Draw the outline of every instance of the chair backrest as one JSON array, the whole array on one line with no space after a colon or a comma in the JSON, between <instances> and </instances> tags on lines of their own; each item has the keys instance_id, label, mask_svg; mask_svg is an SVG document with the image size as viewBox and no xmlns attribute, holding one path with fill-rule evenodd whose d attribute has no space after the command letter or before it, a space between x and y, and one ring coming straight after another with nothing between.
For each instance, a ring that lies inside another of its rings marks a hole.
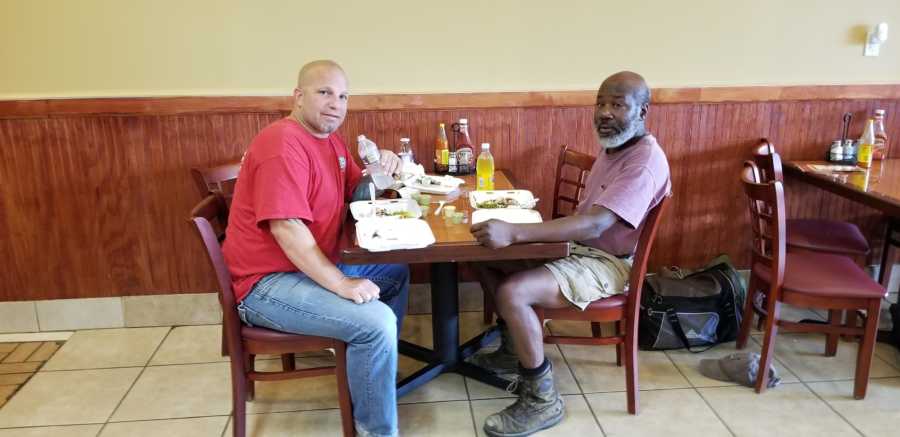
<instances>
[{"instance_id":1,"label":"chair backrest","mask_svg":"<svg viewBox=\"0 0 900 437\"><path fill-rule=\"evenodd\" d=\"M782 165L780 157L776 152L773 145L765 138L761 138L754 149L753 154L753 159L757 167L761 178L760 182L784 181Z\"/></svg>"},{"instance_id":2,"label":"chair backrest","mask_svg":"<svg viewBox=\"0 0 900 437\"><path fill-rule=\"evenodd\" d=\"M671 192L661 199L659 203L651 209L645 218L636 249L629 277L628 292L628 305L626 310L628 315L631 319L636 321L640 307L641 292L649 258L662 217L672 197Z\"/></svg>"},{"instance_id":3,"label":"chair backrest","mask_svg":"<svg viewBox=\"0 0 900 437\"><path fill-rule=\"evenodd\" d=\"M211 193L220 193L227 198L230 193L229 190L238 176L241 166L240 160L208 168L192 168L191 173L199 193L203 197Z\"/></svg>"},{"instance_id":4,"label":"chair backrest","mask_svg":"<svg viewBox=\"0 0 900 437\"><path fill-rule=\"evenodd\" d=\"M217 219L222 228L215 230L220 242L224 237L224 230L227 225L230 204L235 182L236 182L241 166L241 161L237 161L207 168L191 168L191 174L202 200L210 194L216 193L221 195L224 201L224 208L220 210L220 215Z\"/></svg>"},{"instance_id":5,"label":"chair backrest","mask_svg":"<svg viewBox=\"0 0 900 437\"><path fill-rule=\"evenodd\" d=\"M760 170L754 162L748 160L744 165L741 175L745 193L748 198L749 204L752 244L752 266L766 266L771 269L772 280L770 284L773 290L779 290L783 282L786 245L786 226L783 182L777 180L769 182L762 182ZM777 295L771 297L777 300Z\"/></svg>"},{"instance_id":6,"label":"chair backrest","mask_svg":"<svg viewBox=\"0 0 900 437\"><path fill-rule=\"evenodd\" d=\"M218 285L218 293L223 312L223 321L224 329L229 345L229 351L240 351L240 330L241 323L238 317L232 284L232 278L226 265L217 234L210 221L218 220L226 206L224 198L219 193L212 193L207 196L192 209L190 220L193 224L208 256L208 260L216 274ZM239 343L234 345L233 341Z\"/></svg>"},{"instance_id":7,"label":"chair backrest","mask_svg":"<svg viewBox=\"0 0 900 437\"><path fill-rule=\"evenodd\" d=\"M572 150L569 150L567 146L563 145L560 149L557 163L556 178L553 203L552 218L557 218L569 215L574 211L581 199L582 193L585 187L585 181L588 173L594 164L595 158L593 156ZM569 196L561 192L561 185L574 186L574 194ZM574 179L567 178L565 173L570 172L568 168L573 168L576 175ZM568 212L564 212L563 207L564 203L569 205Z\"/></svg>"}]
</instances>

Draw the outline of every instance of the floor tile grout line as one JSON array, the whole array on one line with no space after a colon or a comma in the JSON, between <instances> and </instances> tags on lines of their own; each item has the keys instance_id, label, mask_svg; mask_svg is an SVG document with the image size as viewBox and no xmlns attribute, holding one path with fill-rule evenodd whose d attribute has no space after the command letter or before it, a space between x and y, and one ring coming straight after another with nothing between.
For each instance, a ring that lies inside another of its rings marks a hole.
<instances>
[{"instance_id":1,"label":"floor tile grout line","mask_svg":"<svg viewBox=\"0 0 900 437\"><path fill-rule=\"evenodd\" d=\"M861 436L865 437L865 434L859 429L850 421L842 414L833 407L828 401L823 398L811 387L805 382L801 381L804 387L818 399L822 402L832 411L846 423Z\"/></svg>"},{"instance_id":2,"label":"floor tile grout line","mask_svg":"<svg viewBox=\"0 0 900 437\"><path fill-rule=\"evenodd\" d=\"M0 431L8 430L27 429L55 428L78 427L82 426L97 425L102 425L102 422L91 422L89 423L66 424L46 425L27 426L13 427L0 427Z\"/></svg>"},{"instance_id":3,"label":"floor tile grout line","mask_svg":"<svg viewBox=\"0 0 900 437\"><path fill-rule=\"evenodd\" d=\"M232 422L233 416L233 411L232 414L229 414L228 418L225 423L224 429L222 431L220 435L220 437L225 437L228 430L229 426Z\"/></svg>"},{"instance_id":4,"label":"floor tile grout line","mask_svg":"<svg viewBox=\"0 0 900 437\"><path fill-rule=\"evenodd\" d=\"M692 388L712 412L714 415L732 436L737 436L736 432L729 425L720 415L719 413L712 405L709 401L698 388Z\"/></svg>"},{"instance_id":5,"label":"floor tile grout line","mask_svg":"<svg viewBox=\"0 0 900 437\"><path fill-rule=\"evenodd\" d=\"M471 396L469 391L467 378L463 375L463 381L464 387L466 391L466 396L469 408L474 434L477 437L478 435L478 429L473 408Z\"/></svg>"},{"instance_id":6,"label":"floor tile grout line","mask_svg":"<svg viewBox=\"0 0 900 437\"><path fill-rule=\"evenodd\" d=\"M115 414L121 406L121 405L128 396L143 374L146 370L149 362L153 355L155 355L165 342L173 330L170 326L166 333L157 345L150 357L141 369L137 376L132 382L129 387L106 419L98 435L102 433L111 419L115 416Z\"/></svg>"},{"instance_id":7,"label":"floor tile grout line","mask_svg":"<svg viewBox=\"0 0 900 437\"><path fill-rule=\"evenodd\" d=\"M606 432L603 427L596 412L594 410L588 399L586 394L582 393L580 395L584 400L591 414L595 420L595 422L600 430L603 437L606 437Z\"/></svg>"},{"instance_id":8,"label":"floor tile grout line","mask_svg":"<svg viewBox=\"0 0 900 437\"><path fill-rule=\"evenodd\" d=\"M736 433L731 428L712 406L702 395L694 383L694 382L689 379L667 351L663 351L667 358L683 378L687 381L690 386L690 389L700 397L714 415L732 436L736 436Z\"/></svg>"}]
</instances>

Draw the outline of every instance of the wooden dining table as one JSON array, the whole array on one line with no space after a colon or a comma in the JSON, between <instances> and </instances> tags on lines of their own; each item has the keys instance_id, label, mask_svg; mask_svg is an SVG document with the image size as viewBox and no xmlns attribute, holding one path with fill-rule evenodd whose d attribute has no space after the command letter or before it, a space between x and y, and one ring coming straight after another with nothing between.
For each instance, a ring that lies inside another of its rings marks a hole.
<instances>
[{"instance_id":1,"label":"wooden dining table","mask_svg":"<svg viewBox=\"0 0 900 437\"><path fill-rule=\"evenodd\" d=\"M475 175L461 176L464 182L460 189L448 195L432 195L432 202L427 215L422 217L429 225L435 237L435 243L425 248L372 252L357 246L355 236L355 227L352 221L345 223L340 255L342 262L348 264L380 264L385 263L430 264L433 345L432 349L401 340L399 349L402 354L426 363L425 367L398 382L398 396L402 396L445 372L454 372L500 388L505 388L509 382L484 369L468 363L465 359L495 339L498 333L496 327L489 329L465 343L460 343L459 325L458 276L458 263L524 259L553 259L569 256L569 246L568 242L518 244L499 249L491 249L479 244L469 230L473 208L469 205L468 194L475 186ZM463 212L468 219L463 223L454 223L435 213L440 201L455 207L457 212ZM495 189L501 190L514 189L513 185L503 171L496 171L495 176Z\"/></svg>"},{"instance_id":2,"label":"wooden dining table","mask_svg":"<svg viewBox=\"0 0 900 437\"><path fill-rule=\"evenodd\" d=\"M900 159L888 159L873 162L870 169L862 171L828 171L819 166L829 166L834 164L823 161L788 161L784 163L784 171L785 175L813 185L825 190L876 209L880 211L890 218L900 218Z\"/></svg>"}]
</instances>

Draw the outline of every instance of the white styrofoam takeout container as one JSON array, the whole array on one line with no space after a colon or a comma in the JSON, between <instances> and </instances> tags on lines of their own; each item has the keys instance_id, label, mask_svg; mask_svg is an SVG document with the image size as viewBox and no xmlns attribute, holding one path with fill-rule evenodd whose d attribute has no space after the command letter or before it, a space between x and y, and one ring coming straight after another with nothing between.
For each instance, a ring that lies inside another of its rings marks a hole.
<instances>
[{"instance_id":1,"label":"white styrofoam takeout container","mask_svg":"<svg viewBox=\"0 0 900 437\"><path fill-rule=\"evenodd\" d=\"M436 239L427 222L423 220L403 220L380 218L370 218L356 222L356 232L357 242L360 247L373 252L407 249L423 248L435 243Z\"/></svg>"}]
</instances>

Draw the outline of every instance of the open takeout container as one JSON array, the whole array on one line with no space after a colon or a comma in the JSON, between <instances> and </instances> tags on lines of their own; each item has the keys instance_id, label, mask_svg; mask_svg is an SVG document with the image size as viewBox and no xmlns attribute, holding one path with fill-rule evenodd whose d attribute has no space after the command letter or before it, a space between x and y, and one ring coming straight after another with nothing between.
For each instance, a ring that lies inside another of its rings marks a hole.
<instances>
[{"instance_id":1,"label":"open takeout container","mask_svg":"<svg viewBox=\"0 0 900 437\"><path fill-rule=\"evenodd\" d=\"M542 218L539 212L531 209L511 208L505 209L479 209L472 212L471 223L474 224L492 219L495 219L510 223L542 223Z\"/></svg>"},{"instance_id":2,"label":"open takeout container","mask_svg":"<svg viewBox=\"0 0 900 437\"><path fill-rule=\"evenodd\" d=\"M473 191L469 192L469 199L471 207L476 210L489 209L532 209L536 204L536 200L531 192L527 190L488 190L484 191Z\"/></svg>"},{"instance_id":3,"label":"open takeout container","mask_svg":"<svg viewBox=\"0 0 900 437\"><path fill-rule=\"evenodd\" d=\"M435 238L427 222L423 220L402 220L379 218L372 218L356 222L356 231L357 243L360 247L373 252L377 252L394 250L423 248L435 243Z\"/></svg>"},{"instance_id":4,"label":"open takeout container","mask_svg":"<svg viewBox=\"0 0 900 437\"><path fill-rule=\"evenodd\" d=\"M420 206L412 198L402 198L400 199L390 199L370 201L358 201L350 203L350 211L354 219L358 221L366 219L379 218L392 219L419 218L423 215Z\"/></svg>"}]
</instances>

